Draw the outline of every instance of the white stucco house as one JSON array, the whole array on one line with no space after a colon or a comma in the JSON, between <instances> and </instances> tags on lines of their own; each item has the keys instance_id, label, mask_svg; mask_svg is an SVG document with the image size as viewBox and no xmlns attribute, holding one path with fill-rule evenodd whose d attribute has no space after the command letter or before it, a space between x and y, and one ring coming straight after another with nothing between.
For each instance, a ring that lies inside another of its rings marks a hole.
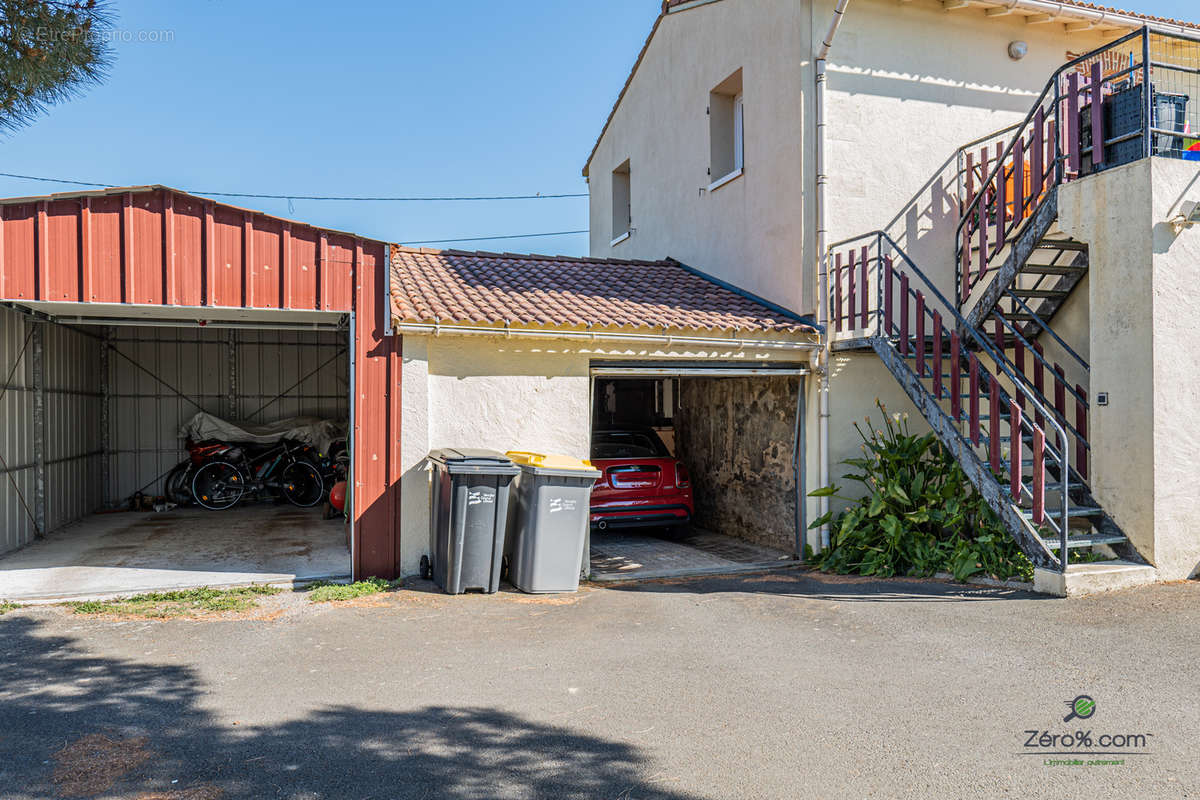
<instances>
[{"instance_id":1,"label":"white stucco house","mask_svg":"<svg viewBox=\"0 0 1200 800\"><path fill-rule=\"evenodd\" d=\"M1195 303L1200 251L1200 144L1200 26L1067 0L839 0L834 3L781 0L667 0L584 166L591 199L591 255L597 258L676 259L815 320L824 345L808 382L806 472L825 485L860 443L850 423L873 413L876 398L929 422L1037 565L1042 588L1059 593L1195 575L1200 565L1200 533L1189 523L1200 511L1194 480L1200 397L1194 389L1198 355L1181 328ZM820 516L828 500L812 499L806 516ZM828 541L828 529L810 534L816 549Z\"/></svg>"}]
</instances>

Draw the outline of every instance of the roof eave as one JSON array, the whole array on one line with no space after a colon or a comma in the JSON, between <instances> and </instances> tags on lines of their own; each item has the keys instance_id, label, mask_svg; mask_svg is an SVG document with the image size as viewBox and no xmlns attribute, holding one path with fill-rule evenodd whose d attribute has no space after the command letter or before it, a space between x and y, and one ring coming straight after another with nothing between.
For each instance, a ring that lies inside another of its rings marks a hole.
<instances>
[{"instance_id":1,"label":"roof eave","mask_svg":"<svg viewBox=\"0 0 1200 800\"><path fill-rule=\"evenodd\" d=\"M1108 25L1116 27L1135 28L1147 26L1156 31L1183 35L1191 37L1200 36L1200 24L1130 14L1114 9L1095 9L1056 0L997 0L993 2L969 0L972 6L997 8L1020 9L1031 11L1030 15L1049 14L1054 19L1062 18L1071 20L1092 22L1096 28ZM696 5L707 5L699 2L671 6L666 2L653 25L607 118L582 170L582 177L590 178L590 165L621 103L624 98L661 22L668 14L688 10Z\"/></svg>"}]
</instances>

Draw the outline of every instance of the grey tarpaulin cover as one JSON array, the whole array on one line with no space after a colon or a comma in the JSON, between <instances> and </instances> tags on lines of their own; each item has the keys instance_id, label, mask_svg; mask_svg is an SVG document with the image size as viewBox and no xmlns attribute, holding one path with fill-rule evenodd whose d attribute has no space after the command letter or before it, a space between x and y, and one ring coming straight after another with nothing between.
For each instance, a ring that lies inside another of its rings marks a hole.
<instances>
[{"instance_id":1,"label":"grey tarpaulin cover","mask_svg":"<svg viewBox=\"0 0 1200 800\"><path fill-rule=\"evenodd\" d=\"M270 423L256 424L229 421L205 412L199 412L181 427L179 436L197 441L212 439L230 442L247 442L263 444L271 444L286 438L303 442L314 447L322 454L328 454L331 442L346 437L346 422L304 416L281 419Z\"/></svg>"}]
</instances>

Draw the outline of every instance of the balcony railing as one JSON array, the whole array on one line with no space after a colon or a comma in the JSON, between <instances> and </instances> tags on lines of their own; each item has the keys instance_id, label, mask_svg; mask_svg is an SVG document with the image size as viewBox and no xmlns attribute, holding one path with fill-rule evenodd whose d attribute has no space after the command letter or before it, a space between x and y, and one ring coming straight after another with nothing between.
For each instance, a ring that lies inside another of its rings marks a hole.
<instances>
[{"instance_id":1,"label":"balcony railing","mask_svg":"<svg viewBox=\"0 0 1200 800\"><path fill-rule=\"evenodd\" d=\"M1200 160L1200 40L1142 29L1070 61L1054 73L1022 123L975 142L960 153L958 172L962 209L957 231L956 303L960 309L969 304L973 291L984 283L992 266L1024 228L1053 189L1064 182L1151 156Z\"/></svg>"}]
</instances>

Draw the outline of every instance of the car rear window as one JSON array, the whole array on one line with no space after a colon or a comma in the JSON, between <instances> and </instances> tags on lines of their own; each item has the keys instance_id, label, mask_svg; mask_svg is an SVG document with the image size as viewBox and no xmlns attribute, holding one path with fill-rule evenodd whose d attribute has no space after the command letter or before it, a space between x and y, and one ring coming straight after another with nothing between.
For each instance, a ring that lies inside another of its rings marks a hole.
<instances>
[{"instance_id":1,"label":"car rear window","mask_svg":"<svg viewBox=\"0 0 1200 800\"><path fill-rule=\"evenodd\" d=\"M668 456L665 448L655 434L644 432L617 432L608 431L593 434L592 458L600 459L647 458L659 458Z\"/></svg>"}]
</instances>

